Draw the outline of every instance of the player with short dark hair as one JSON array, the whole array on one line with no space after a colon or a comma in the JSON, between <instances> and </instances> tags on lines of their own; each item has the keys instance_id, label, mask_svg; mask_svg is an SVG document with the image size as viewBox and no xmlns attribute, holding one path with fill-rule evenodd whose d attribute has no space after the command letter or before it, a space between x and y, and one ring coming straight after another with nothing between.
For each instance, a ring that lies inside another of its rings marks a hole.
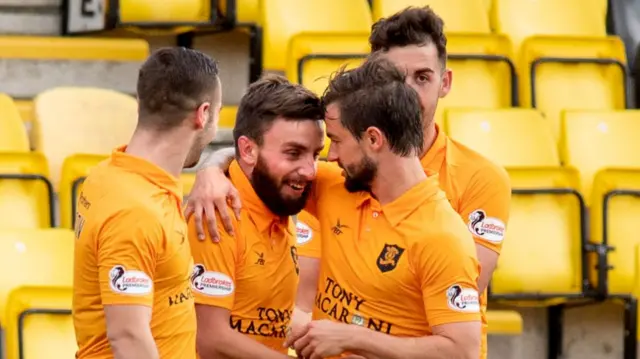
<instances>
[{"instance_id":1,"label":"player with short dark hair","mask_svg":"<svg viewBox=\"0 0 640 359\"><path fill-rule=\"evenodd\" d=\"M444 21L429 7L410 7L386 18L380 19L373 25L369 40L373 54L384 57L392 62L406 74L406 82L418 93L422 107L422 131L424 135L424 145L420 154L422 165L429 176L438 175L441 189L446 192L452 207L462 218L475 240L477 253L482 268L479 284L480 291L485 293L480 296L483 324L483 344L480 359L487 358L486 334L487 330L486 311L487 297L486 290L496 265L501 249L509 216L511 189L509 177L503 168L471 149L447 136L435 122L435 115L439 100L447 95L451 89L453 79L451 70L447 68L447 39L444 32ZM304 311L311 311L315 301L316 293L314 284L321 254L317 220L304 211L298 215L299 249L301 273L297 304Z\"/></svg>"},{"instance_id":2,"label":"player with short dark hair","mask_svg":"<svg viewBox=\"0 0 640 359\"><path fill-rule=\"evenodd\" d=\"M221 86L216 62L206 55L194 50L176 47L159 49L150 56L140 69L138 81L138 97L139 115L137 127L128 145L115 149L110 158L94 168L84 182L77 205L73 298L73 317L78 347L77 358L153 359L166 358L196 359L196 319L193 296L189 281L193 265L187 234L187 225L182 213L182 184L179 177L183 168L196 164L204 148L215 136L221 104Z\"/></svg>"}]
</instances>

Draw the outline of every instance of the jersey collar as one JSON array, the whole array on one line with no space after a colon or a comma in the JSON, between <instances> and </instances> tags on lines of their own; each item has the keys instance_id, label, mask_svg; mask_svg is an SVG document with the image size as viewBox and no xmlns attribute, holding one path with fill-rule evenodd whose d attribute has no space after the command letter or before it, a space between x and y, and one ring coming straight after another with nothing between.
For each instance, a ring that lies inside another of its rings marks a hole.
<instances>
[{"instance_id":1,"label":"jersey collar","mask_svg":"<svg viewBox=\"0 0 640 359\"><path fill-rule=\"evenodd\" d=\"M145 178L150 182L159 187L166 190L179 199L179 202L182 202L183 195L182 184L180 180L153 163L139 157L134 156L125 152L127 147L126 145L113 149L111 156L111 163L115 166L124 169L129 172L135 173Z\"/></svg>"},{"instance_id":2,"label":"jersey collar","mask_svg":"<svg viewBox=\"0 0 640 359\"><path fill-rule=\"evenodd\" d=\"M394 201L382 206L369 192L359 192L356 201L356 207L359 208L368 202L371 204L371 210L376 211L381 211L390 224L394 227L427 201L431 201L446 197L444 193L439 188L439 180L437 175L433 175L422 181L414 186Z\"/></svg>"},{"instance_id":3,"label":"jersey collar","mask_svg":"<svg viewBox=\"0 0 640 359\"><path fill-rule=\"evenodd\" d=\"M240 167L238 162L234 159L229 168L229 176L234 186L238 189L243 206L247 211L252 220L258 228L260 232L271 230L274 225L290 231L289 217L283 218L277 216L264 204L255 191L250 181Z\"/></svg>"}]
</instances>

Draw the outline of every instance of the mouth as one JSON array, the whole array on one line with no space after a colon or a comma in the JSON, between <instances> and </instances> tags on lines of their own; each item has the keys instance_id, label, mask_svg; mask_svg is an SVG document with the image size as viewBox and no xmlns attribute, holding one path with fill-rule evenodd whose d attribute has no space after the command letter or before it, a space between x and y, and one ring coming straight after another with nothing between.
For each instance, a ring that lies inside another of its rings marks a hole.
<instances>
[{"instance_id":1,"label":"mouth","mask_svg":"<svg viewBox=\"0 0 640 359\"><path fill-rule=\"evenodd\" d=\"M307 185L307 183L303 182L295 182L291 181L286 183L286 186L290 188L293 192L300 193L304 191Z\"/></svg>"}]
</instances>

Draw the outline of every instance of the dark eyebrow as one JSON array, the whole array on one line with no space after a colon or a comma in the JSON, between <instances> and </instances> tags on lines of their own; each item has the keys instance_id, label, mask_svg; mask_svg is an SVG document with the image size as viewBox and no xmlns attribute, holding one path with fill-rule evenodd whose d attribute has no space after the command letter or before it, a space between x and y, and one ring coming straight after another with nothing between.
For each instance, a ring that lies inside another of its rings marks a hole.
<instances>
[{"instance_id":1,"label":"dark eyebrow","mask_svg":"<svg viewBox=\"0 0 640 359\"><path fill-rule=\"evenodd\" d=\"M296 149L303 151L305 151L309 149L306 145L299 142L293 141L288 141L283 144L283 147L286 147Z\"/></svg>"},{"instance_id":2,"label":"dark eyebrow","mask_svg":"<svg viewBox=\"0 0 640 359\"><path fill-rule=\"evenodd\" d=\"M423 67L425 68L420 68L415 70L414 73L429 73L431 74L436 72L432 69L428 67Z\"/></svg>"}]
</instances>

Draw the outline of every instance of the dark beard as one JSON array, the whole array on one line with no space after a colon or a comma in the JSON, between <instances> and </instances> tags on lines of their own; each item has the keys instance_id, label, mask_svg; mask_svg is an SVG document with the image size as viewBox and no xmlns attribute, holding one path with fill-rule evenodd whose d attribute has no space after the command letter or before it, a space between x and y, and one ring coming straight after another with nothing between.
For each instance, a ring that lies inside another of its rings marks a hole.
<instances>
[{"instance_id":1,"label":"dark beard","mask_svg":"<svg viewBox=\"0 0 640 359\"><path fill-rule=\"evenodd\" d=\"M283 217L293 215L299 213L305 206L311 190L311 184L308 184L299 198L293 199L283 198L281 191L281 187L269 172L264 161L259 157L251 175L251 181L254 190L258 196L270 211L276 215Z\"/></svg>"},{"instance_id":2,"label":"dark beard","mask_svg":"<svg viewBox=\"0 0 640 359\"><path fill-rule=\"evenodd\" d=\"M375 177L378 169L376 163L372 161L369 157L365 156L358 165L353 165L345 167L345 181L344 185L348 192L354 193L355 192L371 192L371 183Z\"/></svg>"}]
</instances>

